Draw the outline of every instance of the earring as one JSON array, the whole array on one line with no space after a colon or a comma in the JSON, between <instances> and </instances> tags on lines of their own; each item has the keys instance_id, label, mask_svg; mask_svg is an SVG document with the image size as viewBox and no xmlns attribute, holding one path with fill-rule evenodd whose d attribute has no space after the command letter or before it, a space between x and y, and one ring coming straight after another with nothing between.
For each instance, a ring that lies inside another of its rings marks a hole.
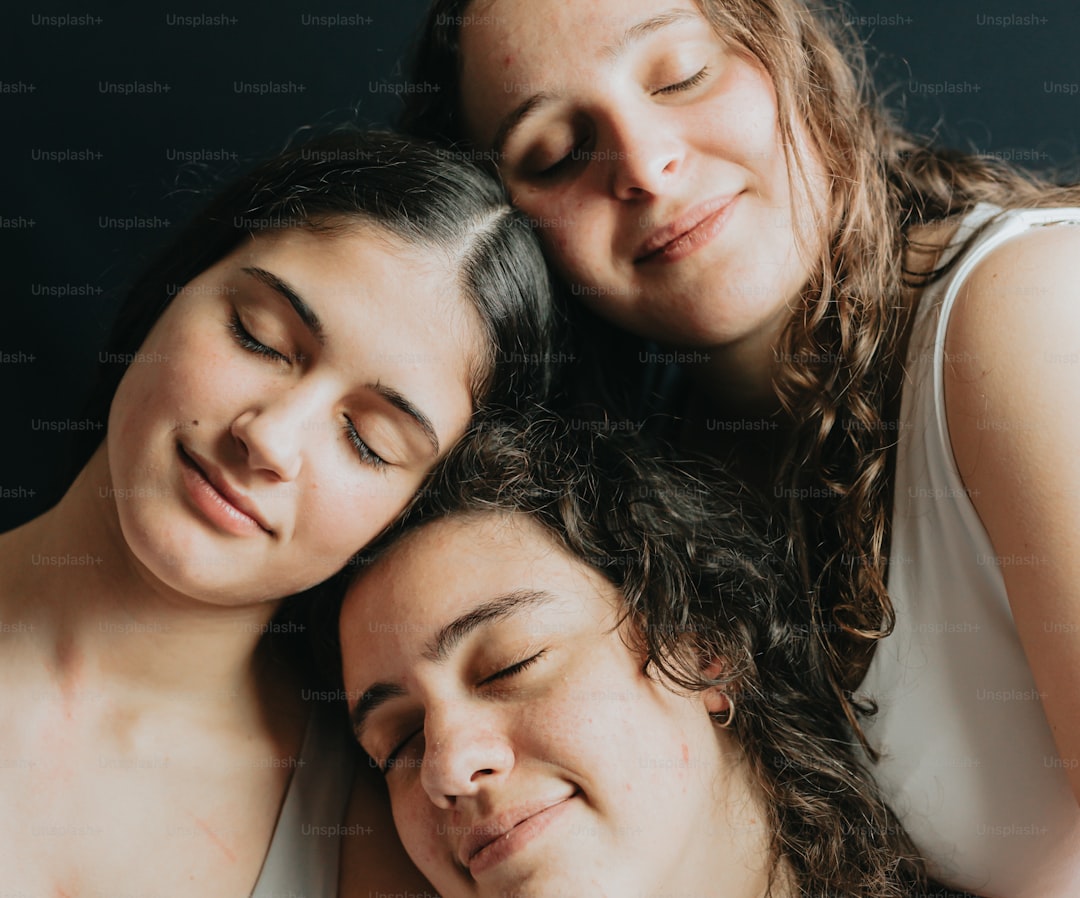
<instances>
[{"instance_id":1,"label":"earring","mask_svg":"<svg viewBox=\"0 0 1080 898\"><path fill-rule=\"evenodd\" d=\"M727 700L728 704L727 711L722 720L720 712L711 715L716 725L720 728L726 729L730 727L735 715L736 709L736 705L734 700L729 694L722 693Z\"/></svg>"}]
</instances>

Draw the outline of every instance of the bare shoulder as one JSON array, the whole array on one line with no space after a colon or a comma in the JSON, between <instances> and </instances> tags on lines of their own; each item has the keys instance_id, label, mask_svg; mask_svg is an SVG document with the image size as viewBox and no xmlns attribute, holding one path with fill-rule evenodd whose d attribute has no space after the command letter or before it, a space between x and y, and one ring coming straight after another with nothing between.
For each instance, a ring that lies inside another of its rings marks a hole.
<instances>
[{"instance_id":1,"label":"bare shoulder","mask_svg":"<svg viewBox=\"0 0 1080 898\"><path fill-rule=\"evenodd\" d=\"M997 247L972 271L957 295L945 342L945 410L956 466L997 556L1010 562L1000 568L1015 623L1061 758L1065 760L1075 796L1080 794L1080 641L1059 635L1080 633L1080 467L1076 463L1080 431L1080 301L1080 226L1037 227Z\"/></svg>"},{"instance_id":2,"label":"bare shoulder","mask_svg":"<svg viewBox=\"0 0 1080 898\"><path fill-rule=\"evenodd\" d=\"M947 419L957 465L965 482L980 475L1006 475L1014 479L1023 469L1035 479L1026 489L1049 489L1059 482L1055 476L1071 457L1078 437L1076 419L1072 412L1080 392L1080 226L1035 227L996 248L974 268L959 290L949 323L945 346L945 386ZM985 497L975 503L985 521L993 501ZM996 495L999 480L984 484Z\"/></svg>"},{"instance_id":3,"label":"bare shoulder","mask_svg":"<svg viewBox=\"0 0 1080 898\"><path fill-rule=\"evenodd\" d=\"M976 348L988 340L992 344L1005 343L1018 349L1017 340L1042 333L1051 338L1059 325L1080 322L1080 225L1061 224L1034 228L1007 241L989 253L966 278L958 294L949 326L949 339L956 348Z\"/></svg>"}]
</instances>

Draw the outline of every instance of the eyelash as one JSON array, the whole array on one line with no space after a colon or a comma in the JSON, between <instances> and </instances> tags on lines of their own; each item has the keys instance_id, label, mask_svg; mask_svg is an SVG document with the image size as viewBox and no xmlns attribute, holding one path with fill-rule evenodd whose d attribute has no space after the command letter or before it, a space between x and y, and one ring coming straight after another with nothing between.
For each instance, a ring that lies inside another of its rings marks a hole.
<instances>
[{"instance_id":1,"label":"eyelash","mask_svg":"<svg viewBox=\"0 0 1080 898\"><path fill-rule=\"evenodd\" d=\"M498 681L512 677L530 667L542 657L546 652L546 650L542 650L519 662L508 666L480 681L479 686L485 686Z\"/></svg>"},{"instance_id":2,"label":"eyelash","mask_svg":"<svg viewBox=\"0 0 1080 898\"><path fill-rule=\"evenodd\" d=\"M283 354L258 340L244 327L238 312L234 310L228 326L238 344L248 352L278 361L287 363L289 359Z\"/></svg>"},{"instance_id":3,"label":"eyelash","mask_svg":"<svg viewBox=\"0 0 1080 898\"><path fill-rule=\"evenodd\" d=\"M671 94L684 91L696 86L706 79L709 73L709 68L705 66L700 71L688 78L675 84L664 87L654 91L654 94Z\"/></svg>"},{"instance_id":4,"label":"eyelash","mask_svg":"<svg viewBox=\"0 0 1080 898\"><path fill-rule=\"evenodd\" d=\"M228 326L236 341L243 349L254 354L280 362L287 363L291 360L283 354L255 338L244 326L238 312L234 310ZM359 456L362 462L378 469L388 464L384 459L372 450L360 436L352 420L346 416L342 428L347 440Z\"/></svg>"},{"instance_id":5,"label":"eyelash","mask_svg":"<svg viewBox=\"0 0 1080 898\"><path fill-rule=\"evenodd\" d=\"M709 76L709 66L704 66L701 70L683 81L653 91L653 95L667 95L674 94L688 90L702 83ZM535 174L536 178L541 179L550 178L558 174L569 161L573 160L574 155L584 143L578 143L567 154L553 164Z\"/></svg>"},{"instance_id":6,"label":"eyelash","mask_svg":"<svg viewBox=\"0 0 1080 898\"><path fill-rule=\"evenodd\" d=\"M515 676L534 664L546 654L546 650L541 650L528 658L504 668L480 681L479 686L485 686ZM423 729L417 729L405 736L388 754L386 758L378 767L385 777L389 772L397 756L403 749Z\"/></svg>"},{"instance_id":7,"label":"eyelash","mask_svg":"<svg viewBox=\"0 0 1080 898\"><path fill-rule=\"evenodd\" d=\"M361 461L377 469L385 467L388 463L370 448L360 436L351 419L346 416L343 425L343 430L347 439L359 456Z\"/></svg>"}]
</instances>

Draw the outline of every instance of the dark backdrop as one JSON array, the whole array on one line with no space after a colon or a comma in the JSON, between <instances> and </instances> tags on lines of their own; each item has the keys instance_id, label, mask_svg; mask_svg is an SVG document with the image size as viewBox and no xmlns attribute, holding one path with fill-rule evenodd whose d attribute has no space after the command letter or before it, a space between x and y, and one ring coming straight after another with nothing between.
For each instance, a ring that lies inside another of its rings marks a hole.
<instances>
[{"instance_id":1,"label":"dark backdrop","mask_svg":"<svg viewBox=\"0 0 1080 898\"><path fill-rule=\"evenodd\" d=\"M0 250L4 266L0 299L0 391L3 441L0 451L0 532L47 508L68 447L61 427L79 427L81 402L121 289L167 231L191 209L199 187L283 146L295 129L322 121L392 122L406 84L402 61L426 0L358 0L351 5L211 2L197 8L97 5L92 1L0 13ZM1074 0L893 2L858 0L847 14L874 49L877 77L910 126L947 143L1033 165L1075 168L1080 128L1080 8Z\"/></svg>"}]
</instances>

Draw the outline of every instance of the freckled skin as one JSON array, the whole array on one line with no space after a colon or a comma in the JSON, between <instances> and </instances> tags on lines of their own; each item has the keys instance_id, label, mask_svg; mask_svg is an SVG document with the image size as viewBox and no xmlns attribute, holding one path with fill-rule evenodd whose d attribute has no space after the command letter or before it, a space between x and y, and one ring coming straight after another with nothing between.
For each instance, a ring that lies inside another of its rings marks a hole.
<instances>
[{"instance_id":1,"label":"freckled skin","mask_svg":"<svg viewBox=\"0 0 1080 898\"><path fill-rule=\"evenodd\" d=\"M748 825L757 801L738 749L709 716L727 702L720 692L681 694L643 671L642 660L618 625L621 597L607 579L554 544L549 534L525 516L479 515L434 521L399 542L351 588L340 616L345 681L349 694L362 695L376 682L400 683L407 692L372 712L360 742L377 761L399 746L386 777L396 824L407 852L443 898L500 898L509 894L546 898L582 893L582 883L595 895L698 894L761 895L768 837L762 825ZM525 806L559 807L559 816L538 835L492 867L470 876L458 859L462 833L486 832L491 818ZM547 603L510 615L466 636L442 663L424 654L431 635L498 596L540 591L553 596ZM539 651L544 655L519 673L486 687L488 676Z\"/></svg>"},{"instance_id":2,"label":"freckled skin","mask_svg":"<svg viewBox=\"0 0 1080 898\"><path fill-rule=\"evenodd\" d=\"M516 204L535 220L552 262L567 282L589 288L580 295L596 312L630 331L671 346L709 350L714 359L744 357L750 345L766 382L772 347L810 274L810 262L799 254L796 236L821 233L814 212L824 213L829 185L804 129L796 127L797 152L809 177L810 203L793 193L772 81L758 60L718 37L693 0L546 0L495 0L485 8L493 21L466 24L461 31L463 109L468 136L481 148L489 148L501 122L521 103L540 93L553 99L536 106L507 139L499 168ZM652 233L687 217L704 201L739 196L724 230L685 258L672 263L639 263L639 249ZM654 31L615 54L628 29L663 9L685 14L686 19ZM673 88L700 75L700 80L682 90Z\"/></svg>"}]
</instances>

